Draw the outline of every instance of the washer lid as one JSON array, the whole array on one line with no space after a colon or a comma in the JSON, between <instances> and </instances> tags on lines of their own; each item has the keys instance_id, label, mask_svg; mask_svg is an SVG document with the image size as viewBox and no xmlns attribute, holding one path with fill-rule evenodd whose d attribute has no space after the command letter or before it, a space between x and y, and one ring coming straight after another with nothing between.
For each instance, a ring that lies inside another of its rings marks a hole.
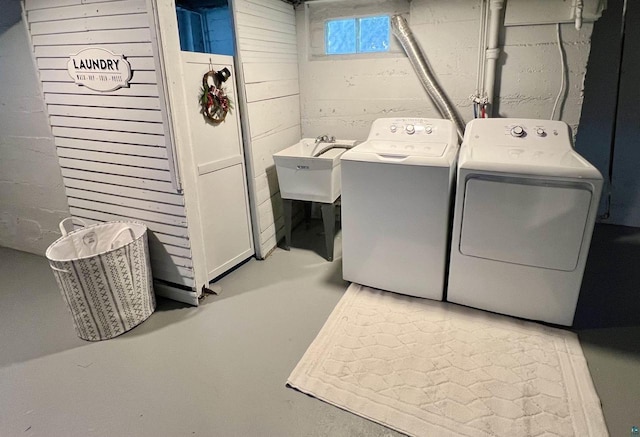
<instances>
[{"instance_id":1,"label":"washer lid","mask_svg":"<svg viewBox=\"0 0 640 437\"><path fill-rule=\"evenodd\" d=\"M395 142L386 141L368 140L351 150L363 153L374 153L379 155L398 156L443 157L447 148L447 143L436 142L432 143L426 142L405 142L401 141Z\"/></svg>"}]
</instances>

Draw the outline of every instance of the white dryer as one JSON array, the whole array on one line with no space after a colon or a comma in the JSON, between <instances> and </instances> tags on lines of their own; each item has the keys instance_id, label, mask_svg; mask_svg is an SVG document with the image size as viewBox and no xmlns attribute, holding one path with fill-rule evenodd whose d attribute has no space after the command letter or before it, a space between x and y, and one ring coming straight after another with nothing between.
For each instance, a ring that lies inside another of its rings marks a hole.
<instances>
[{"instance_id":1,"label":"white dryer","mask_svg":"<svg viewBox=\"0 0 640 437\"><path fill-rule=\"evenodd\" d=\"M442 300L449 238L451 200L455 174L455 163L459 146L455 128L449 120L414 118L385 118L374 121L367 141L344 153L341 158L342 202L343 278L348 281L408 295Z\"/></svg>"},{"instance_id":2,"label":"white dryer","mask_svg":"<svg viewBox=\"0 0 640 437\"><path fill-rule=\"evenodd\" d=\"M447 301L519 317L564 325L572 325L596 216L602 185L602 177L596 168L573 150L569 127L564 123L555 120L497 119L475 119L467 125L458 163L458 177L454 216Z\"/></svg>"}]
</instances>

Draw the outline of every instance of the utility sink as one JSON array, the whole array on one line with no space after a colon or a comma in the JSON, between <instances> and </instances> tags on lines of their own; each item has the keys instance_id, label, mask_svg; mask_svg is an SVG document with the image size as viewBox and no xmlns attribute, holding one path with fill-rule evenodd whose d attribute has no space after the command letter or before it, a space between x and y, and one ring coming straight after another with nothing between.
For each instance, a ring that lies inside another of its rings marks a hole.
<instances>
[{"instance_id":1,"label":"utility sink","mask_svg":"<svg viewBox=\"0 0 640 437\"><path fill-rule=\"evenodd\" d=\"M328 203L333 203L341 194L340 156L356 144L356 140L336 140L332 142L317 141L313 138L304 138L299 142L273 155L278 177L281 197L284 199L301 200Z\"/></svg>"}]
</instances>

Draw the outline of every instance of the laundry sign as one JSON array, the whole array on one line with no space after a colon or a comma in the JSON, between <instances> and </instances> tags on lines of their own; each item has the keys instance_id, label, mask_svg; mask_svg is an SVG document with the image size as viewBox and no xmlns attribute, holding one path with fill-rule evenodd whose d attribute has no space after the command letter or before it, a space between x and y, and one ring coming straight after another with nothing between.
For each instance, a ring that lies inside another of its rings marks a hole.
<instances>
[{"instance_id":1,"label":"laundry sign","mask_svg":"<svg viewBox=\"0 0 640 437\"><path fill-rule=\"evenodd\" d=\"M76 84L86 87L93 90L103 92L114 91L123 87L128 87L132 73L130 65L123 55L115 54L106 49L95 47L80 50L76 55L71 55L67 65L68 72Z\"/></svg>"}]
</instances>

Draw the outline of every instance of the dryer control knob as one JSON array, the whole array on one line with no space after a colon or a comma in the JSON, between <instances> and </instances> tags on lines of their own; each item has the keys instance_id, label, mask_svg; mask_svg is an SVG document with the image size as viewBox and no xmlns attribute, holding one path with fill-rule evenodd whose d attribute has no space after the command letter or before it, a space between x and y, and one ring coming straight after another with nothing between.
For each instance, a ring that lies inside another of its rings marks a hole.
<instances>
[{"instance_id":1,"label":"dryer control knob","mask_svg":"<svg viewBox=\"0 0 640 437\"><path fill-rule=\"evenodd\" d=\"M546 135L546 133L544 129L542 128L537 128L536 130L536 134L541 137L547 136Z\"/></svg>"},{"instance_id":2,"label":"dryer control knob","mask_svg":"<svg viewBox=\"0 0 640 437\"><path fill-rule=\"evenodd\" d=\"M525 134L525 130L520 126L515 126L511 128L510 132L512 136L517 137L521 137Z\"/></svg>"},{"instance_id":3,"label":"dryer control knob","mask_svg":"<svg viewBox=\"0 0 640 437\"><path fill-rule=\"evenodd\" d=\"M413 124L409 124L405 126L405 130L407 134L411 135L415 133L415 127Z\"/></svg>"}]
</instances>

